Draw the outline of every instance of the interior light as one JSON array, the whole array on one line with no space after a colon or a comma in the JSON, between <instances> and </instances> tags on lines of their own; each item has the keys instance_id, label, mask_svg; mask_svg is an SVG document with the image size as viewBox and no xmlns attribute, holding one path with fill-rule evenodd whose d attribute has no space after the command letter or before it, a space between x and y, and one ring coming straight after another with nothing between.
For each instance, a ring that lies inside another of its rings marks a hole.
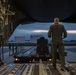
<instances>
[{"instance_id":1,"label":"interior light","mask_svg":"<svg viewBox=\"0 0 76 75\"><path fill-rule=\"evenodd\" d=\"M49 59L49 61L52 61L52 59Z\"/></svg>"},{"instance_id":2,"label":"interior light","mask_svg":"<svg viewBox=\"0 0 76 75\"><path fill-rule=\"evenodd\" d=\"M14 60L18 61L20 59L17 58Z\"/></svg>"}]
</instances>

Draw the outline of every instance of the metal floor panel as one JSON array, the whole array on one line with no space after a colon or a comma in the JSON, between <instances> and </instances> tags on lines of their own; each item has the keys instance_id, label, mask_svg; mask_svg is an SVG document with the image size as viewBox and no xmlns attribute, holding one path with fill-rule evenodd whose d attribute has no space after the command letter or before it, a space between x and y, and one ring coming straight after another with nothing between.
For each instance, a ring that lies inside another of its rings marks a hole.
<instances>
[{"instance_id":1,"label":"metal floor panel","mask_svg":"<svg viewBox=\"0 0 76 75\"><path fill-rule=\"evenodd\" d=\"M44 62L39 63L41 62L36 63L38 62L34 63L30 63L24 64L26 63L20 64L11 64L5 65L1 67L0 68L0 75L18 75L16 74L23 75L43 75L41 74L46 75L76 75L76 63L70 63L68 67L66 67L68 68L63 71L61 69L60 64L57 63L57 69L54 69L52 66L52 64L46 61ZM8 66L8 67L7 68L7 66ZM12 70L9 70L10 69ZM4 71L3 72L3 70L4 70Z\"/></svg>"}]
</instances>

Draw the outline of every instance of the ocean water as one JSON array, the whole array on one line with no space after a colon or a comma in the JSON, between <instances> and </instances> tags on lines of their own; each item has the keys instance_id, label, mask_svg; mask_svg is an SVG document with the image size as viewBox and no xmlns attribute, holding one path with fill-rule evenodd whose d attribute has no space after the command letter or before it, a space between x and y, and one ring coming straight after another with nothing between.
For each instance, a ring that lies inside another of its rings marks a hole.
<instances>
[{"instance_id":1,"label":"ocean water","mask_svg":"<svg viewBox=\"0 0 76 75\"><path fill-rule=\"evenodd\" d=\"M18 26L13 33L9 39L9 41L14 40L14 37L17 36L25 36L25 40L30 40L30 36L33 35L41 35L45 37L46 39L51 40L51 38L48 38L47 32L48 32L50 25L54 24L52 23L54 22L32 22L34 23L22 24L18 25ZM68 41L72 40L76 40L76 23L70 23L60 22L60 24L64 25L65 29L66 29L68 34L67 38L63 39Z\"/></svg>"}]
</instances>

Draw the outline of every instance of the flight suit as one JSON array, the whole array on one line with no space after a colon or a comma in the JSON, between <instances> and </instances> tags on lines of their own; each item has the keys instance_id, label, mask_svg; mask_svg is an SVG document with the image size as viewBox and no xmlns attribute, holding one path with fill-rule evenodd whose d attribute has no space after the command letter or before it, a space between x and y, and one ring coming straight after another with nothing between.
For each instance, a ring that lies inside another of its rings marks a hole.
<instances>
[{"instance_id":1,"label":"flight suit","mask_svg":"<svg viewBox=\"0 0 76 75\"><path fill-rule=\"evenodd\" d=\"M49 38L52 37L52 55L53 63L53 67L56 67L56 54L57 50L58 50L60 58L61 66L64 67L65 63L64 49L63 40L63 39L67 37L67 33L63 25L59 24L55 24L51 25L48 32L48 36Z\"/></svg>"}]
</instances>

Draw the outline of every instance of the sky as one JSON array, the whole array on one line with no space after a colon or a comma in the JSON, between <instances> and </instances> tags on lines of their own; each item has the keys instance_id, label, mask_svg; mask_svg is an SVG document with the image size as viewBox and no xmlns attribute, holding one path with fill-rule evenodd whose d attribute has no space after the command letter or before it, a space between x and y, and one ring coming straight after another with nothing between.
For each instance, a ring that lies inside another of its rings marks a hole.
<instances>
[{"instance_id":1,"label":"sky","mask_svg":"<svg viewBox=\"0 0 76 75\"><path fill-rule=\"evenodd\" d=\"M14 40L14 37L17 36L25 36L25 40L30 40L30 35L41 35L45 37L46 39L50 40L52 39L48 38L47 33L49 29L50 25L54 24L52 23L54 22L36 22L32 23L24 24L20 25L22 24L18 25L18 26L13 33L9 39L9 41ZM60 22L60 24L64 25L65 29L67 30L68 36L66 39L63 40L69 40L67 41L72 40L76 40L76 23L70 23Z\"/></svg>"}]
</instances>

